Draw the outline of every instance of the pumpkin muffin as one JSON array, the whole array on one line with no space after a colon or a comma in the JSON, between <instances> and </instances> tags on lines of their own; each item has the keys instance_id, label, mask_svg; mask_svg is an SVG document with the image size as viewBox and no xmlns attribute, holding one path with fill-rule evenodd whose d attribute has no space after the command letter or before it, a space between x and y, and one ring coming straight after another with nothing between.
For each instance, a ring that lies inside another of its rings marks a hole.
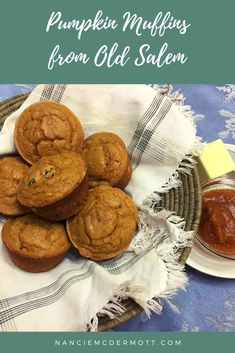
<instances>
[{"instance_id":1,"label":"pumpkin muffin","mask_svg":"<svg viewBox=\"0 0 235 353\"><path fill-rule=\"evenodd\" d=\"M18 189L20 181L29 168L20 157L10 156L12 157L8 157L0 158L0 213L5 215L12 216L22 215L30 211L18 202L17 195Z\"/></svg>"},{"instance_id":2,"label":"pumpkin muffin","mask_svg":"<svg viewBox=\"0 0 235 353\"><path fill-rule=\"evenodd\" d=\"M18 193L18 200L25 206L30 208L41 217L54 221L65 219L77 213L85 202L88 194L87 171L86 164L80 154L73 152L64 152L64 153L43 157L30 168L21 181Z\"/></svg>"},{"instance_id":3,"label":"pumpkin muffin","mask_svg":"<svg viewBox=\"0 0 235 353\"><path fill-rule=\"evenodd\" d=\"M79 120L66 106L52 101L41 101L31 105L24 110L19 117L16 122L14 133L14 140L17 150L24 159L31 164L39 160L41 157L56 154L65 151L70 151L79 152L82 148L84 137L83 130Z\"/></svg>"},{"instance_id":4,"label":"pumpkin muffin","mask_svg":"<svg viewBox=\"0 0 235 353\"><path fill-rule=\"evenodd\" d=\"M82 154L87 162L88 166L88 176L89 186L92 187L99 185L106 184L124 189L128 183L131 177L132 169L127 149L122 140L115 134L108 132L101 132L92 135L85 140L82 152Z\"/></svg>"},{"instance_id":5,"label":"pumpkin muffin","mask_svg":"<svg viewBox=\"0 0 235 353\"><path fill-rule=\"evenodd\" d=\"M24 270L30 272L44 272L49 270L56 266L64 257L70 247L70 243L67 236L65 226L61 223L57 223L44 220L33 214L19 217L7 220L4 225L2 231L2 240L7 249L11 259L15 265Z\"/></svg>"},{"instance_id":6,"label":"pumpkin muffin","mask_svg":"<svg viewBox=\"0 0 235 353\"><path fill-rule=\"evenodd\" d=\"M90 190L86 204L76 215L67 220L67 229L68 235L72 243L79 251L81 255L94 260L99 260L108 259L118 255L127 249L135 232L138 216L137 209L131 198L121 190L107 185L101 185Z\"/></svg>"}]
</instances>

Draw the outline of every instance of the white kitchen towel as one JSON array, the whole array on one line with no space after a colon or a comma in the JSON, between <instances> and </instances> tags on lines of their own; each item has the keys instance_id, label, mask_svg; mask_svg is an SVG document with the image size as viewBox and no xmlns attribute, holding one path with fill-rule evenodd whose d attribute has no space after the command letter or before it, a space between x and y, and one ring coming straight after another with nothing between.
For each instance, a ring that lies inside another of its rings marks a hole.
<instances>
[{"instance_id":1,"label":"white kitchen towel","mask_svg":"<svg viewBox=\"0 0 235 353\"><path fill-rule=\"evenodd\" d=\"M80 118L86 137L95 132L102 131L111 131L118 134L125 142L131 158L133 169L132 179L126 190L133 198L139 208L139 223L138 230L127 252L120 256L110 260L96 263L83 258L73 251L68 254L61 264L47 273L33 274L22 271L12 264L2 244L0 246L0 331L53 331L96 330L98 323L98 315L109 315L112 319L124 310L121 304L122 299L132 297L148 314L152 311L161 312L160 298L166 298L174 294L178 288L183 288L187 280L182 267L178 262L179 249L189 244L193 233L183 231L184 221L164 210L157 213L154 207L160 199L158 193L167 192L170 188L179 186L178 171L190 172L190 164L200 145L192 119L186 117L172 101L160 92L144 85L38 85L19 110L12 114L6 121L0 134L0 155L16 153L13 140L13 132L16 119L26 107L34 102L47 99L63 103L67 106ZM186 157L187 163L181 163Z\"/></svg>"}]
</instances>

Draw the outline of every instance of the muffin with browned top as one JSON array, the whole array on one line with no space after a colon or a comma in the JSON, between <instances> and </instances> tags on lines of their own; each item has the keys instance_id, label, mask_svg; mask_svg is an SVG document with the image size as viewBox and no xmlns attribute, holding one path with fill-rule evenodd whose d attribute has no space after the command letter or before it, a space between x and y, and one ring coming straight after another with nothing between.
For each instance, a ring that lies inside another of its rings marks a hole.
<instances>
[{"instance_id":1,"label":"muffin with browned top","mask_svg":"<svg viewBox=\"0 0 235 353\"><path fill-rule=\"evenodd\" d=\"M80 154L73 152L64 152L64 153L43 157L30 168L23 178L19 186L18 199L23 205L30 208L36 213L42 217L53 221L65 219L77 213L85 202L88 194L87 171L86 163Z\"/></svg>"},{"instance_id":2,"label":"muffin with browned top","mask_svg":"<svg viewBox=\"0 0 235 353\"><path fill-rule=\"evenodd\" d=\"M92 135L85 140L82 152L82 154L87 162L88 166L88 174L89 186L92 187L99 185L106 184L124 189L128 183L131 177L132 169L127 149L123 141L115 134L108 132L100 132Z\"/></svg>"},{"instance_id":3,"label":"muffin with browned top","mask_svg":"<svg viewBox=\"0 0 235 353\"><path fill-rule=\"evenodd\" d=\"M67 229L68 235L73 245L79 250L80 254L94 260L99 260L108 259L118 255L126 250L135 232L138 216L136 207L131 198L121 190L107 185L100 185L90 190L86 204L76 215L67 220Z\"/></svg>"},{"instance_id":4,"label":"muffin with browned top","mask_svg":"<svg viewBox=\"0 0 235 353\"><path fill-rule=\"evenodd\" d=\"M11 156L9 157L0 158L0 213L11 216L22 215L30 211L27 208L20 204L17 198L17 194L20 181L29 168L20 157Z\"/></svg>"},{"instance_id":5,"label":"muffin with browned top","mask_svg":"<svg viewBox=\"0 0 235 353\"><path fill-rule=\"evenodd\" d=\"M31 105L24 110L19 117L16 122L14 133L14 140L17 150L24 159L31 164L39 160L41 157L56 154L65 151L70 151L79 152L82 148L84 137L83 129L79 120L74 113L69 110L66 106L52 101L41 101Z\"/></svg>"},{"instance_id":6,"label":"muffin with browned top","mask_svg":"<svg viewBox=\"0 0 235 353\"><path fill-rule=\"evenodd\" d=\"M30 272L44 272L49 270L56 266L64 257L70 247L70 242L69 242L64 224L57 222L52 222L44 220L35 215L27 215L7 220L4 225L2 231L2 240L7 249L11 259L15 265L24 270Z\"/></svg>"}]
</instances>

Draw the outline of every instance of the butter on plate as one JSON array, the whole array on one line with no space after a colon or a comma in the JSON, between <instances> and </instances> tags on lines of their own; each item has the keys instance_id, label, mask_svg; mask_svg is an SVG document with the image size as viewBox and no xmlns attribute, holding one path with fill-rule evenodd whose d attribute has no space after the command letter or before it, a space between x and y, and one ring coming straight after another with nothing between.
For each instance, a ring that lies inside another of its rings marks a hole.
<instances>
[{"instance_id":1,"label":"butter on plate","mask_svg":"<svg viewBox=\"0 0 235 353\"><path fill-rule=\"evenodd\" d=\"M199 171L200 178L202 183L209 180L214 178L219 177L234 170L235 168L235 164L226 147L221 139L219 139L209 143L205 144L199 157L198 167Z\"/></svg>"}]
</instances>

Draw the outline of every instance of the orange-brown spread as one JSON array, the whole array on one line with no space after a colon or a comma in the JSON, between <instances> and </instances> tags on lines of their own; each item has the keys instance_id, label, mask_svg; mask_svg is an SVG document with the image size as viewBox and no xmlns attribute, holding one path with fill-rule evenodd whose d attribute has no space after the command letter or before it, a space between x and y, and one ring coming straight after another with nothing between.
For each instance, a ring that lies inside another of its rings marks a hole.
<instances>
[{"instance_id":1,"label":"orange-brown spread","mask_svg":"<svg viewBox=\"0 0 235 353\"><path fill-rule=\"evenodd\" d=\"M205 192L202 198L202 214L199 227L199 234L202 239L211 247L220 252L226 254L235 254L235 189L216 189Z\"/></svg>"}]
</instances>

